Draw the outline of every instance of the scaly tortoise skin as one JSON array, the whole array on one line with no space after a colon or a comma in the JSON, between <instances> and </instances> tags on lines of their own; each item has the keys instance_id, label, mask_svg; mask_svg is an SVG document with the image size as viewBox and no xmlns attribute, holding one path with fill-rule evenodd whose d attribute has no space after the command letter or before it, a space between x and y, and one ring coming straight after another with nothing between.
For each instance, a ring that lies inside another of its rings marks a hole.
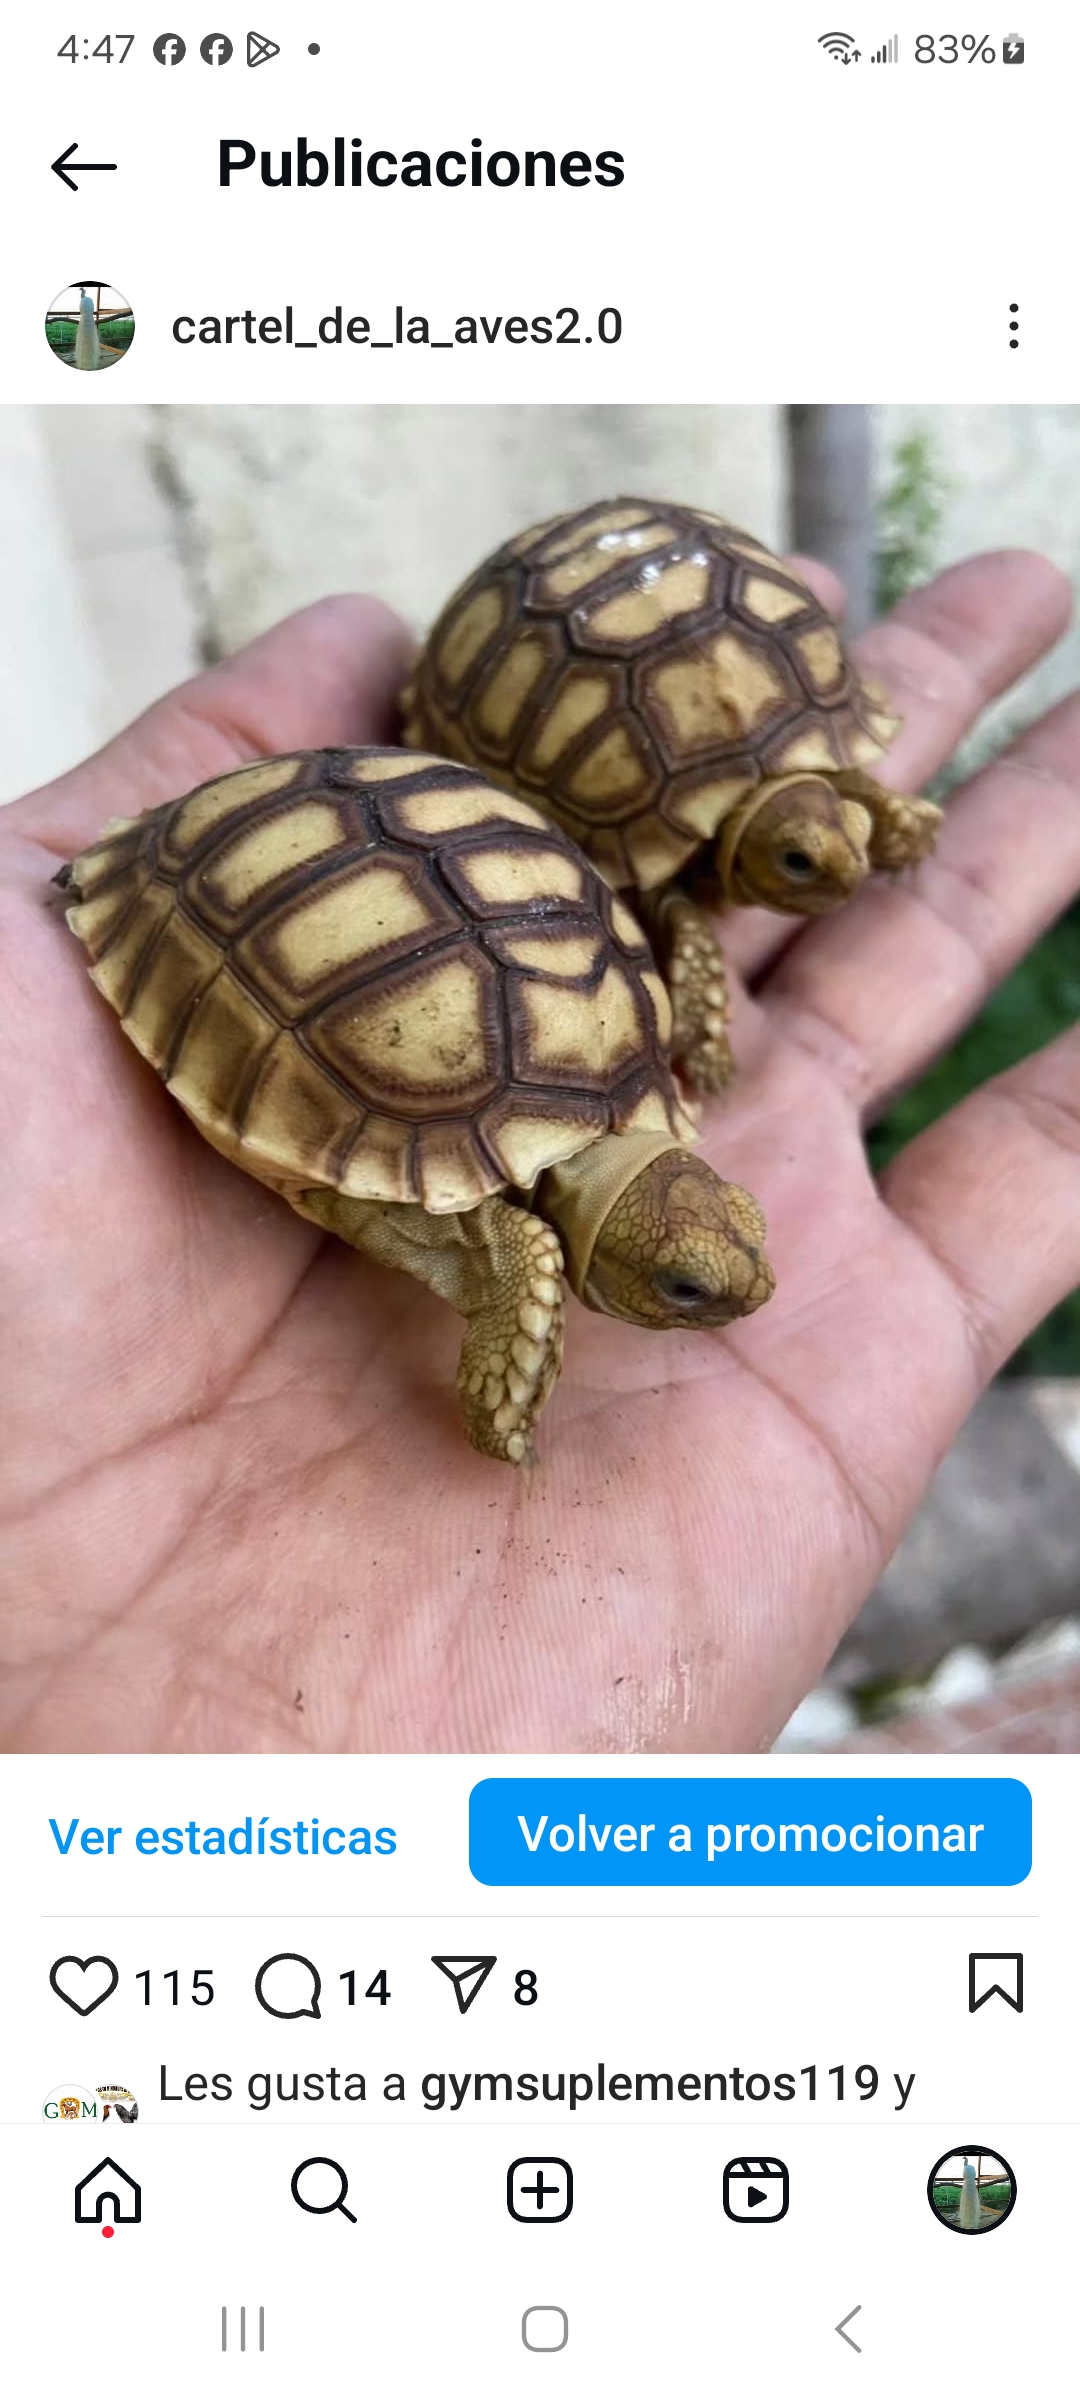
<instances>
[{"instance_id":1,"label":"scaly tortoise skin","mask_svg":"<svg viewBox=\"0 0 1080 2400\"><path fill-rule=\"evenodd\" d=\"M554 818L584 846L613 887L648 895L643 913L672 988L675 1058L693 1087L715 1091L730 1073L722 958L706 905L752 903L794 913L819 914L843 902L873 866L897 871L932 848L940 813L931 803L887 792L870 774L899 725L882 690L860 679L827 612L789 566L724 518L688 507L621 498L549 520L504 543L451 597L429 636L403 699L405 743L474 765Z\"/></svg>"},{"instance_id":2,"label":"scaly tortoise skin","mask_svg":"<svg viewBox=\"0 0 1080 2400\"><path fill-rule=\"evenodd\" d=\"M761 1304L772 1288L757 1205L687 1151L694 1134L669 1067L667 997L636 919L568 839L533 810L458 766L392 749L304 752L243 767L133 821L117 820L63 874L70 926L89 951L91 977L199 1130L225 1156L283 1194L299 1212L385 1263L411 1271L469 1318L458 1380L467 1431L476 1448L520 1464L561 1365L563 1236L572 1284L587 1304L648 1324L720 1324Z\"/></svg>"}]
</instances>

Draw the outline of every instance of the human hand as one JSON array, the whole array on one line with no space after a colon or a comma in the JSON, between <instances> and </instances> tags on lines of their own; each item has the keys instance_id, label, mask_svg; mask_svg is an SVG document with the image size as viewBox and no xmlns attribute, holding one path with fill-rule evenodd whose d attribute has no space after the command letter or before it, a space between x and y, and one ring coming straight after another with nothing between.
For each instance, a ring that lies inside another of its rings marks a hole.
<instances>
[{"instance_id":1,"label":"human hand","mask_svg":"<svg viewBox=\"0 0 1080 2400\"><path fill-rule=\"evenodd\" d=\"M1080 884L1080 699L1065 703L951 800L938 854L905 880L873 883L839 916L807 925L744 912L725 924L725 948L747 977L735 1004L736 1088L706 1119L705 1155L763 1200L779 1290L767 1310L724 1334L651 1336L571 1307L565 1373L539 1431L540 1465L520 1475L470 1453L460 1433L453 1379L460 1325L409 1281L368 1268L210 1151L120 1033L47 889L52 874L114 814L135 814L257 754L391 737L406 637L375 602L322 602L165 700L85 767L0 814L4 1273L0 1333L9 1389L1 1465L3 1736L7 1748L92 1751L749 1750L767 1746L866 1597L981 1385L1080 1274L1080 1035L1075 1031L969 1100L910 1145L875 1188L859 1126L945 1045ZM1064 583L1042 561L1003 553L948 571L859 647L907 718L889 759L890 781L913 790L939 769L980 710L1058 637L1068 609Z\"/></svg>"}]
</instances>

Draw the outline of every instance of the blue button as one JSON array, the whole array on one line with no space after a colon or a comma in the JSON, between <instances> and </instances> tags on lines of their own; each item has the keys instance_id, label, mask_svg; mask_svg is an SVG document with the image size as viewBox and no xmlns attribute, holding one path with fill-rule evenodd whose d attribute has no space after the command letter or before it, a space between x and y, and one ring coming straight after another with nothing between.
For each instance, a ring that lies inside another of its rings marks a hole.
<instances>
[{"instance_id":1,"label":"blue button","mask_svg":"<svg viewBox=\"0 0 1080 2400\"><path fill-rule=\"evenodd\" d=\"M1016 1778L599 1777L485 1778L470 1794L470 1870L487 1885L530 1887L734 1886L995 1886L1022 1883L1032 1864L1032 1808L1030 1790Z\"/></svg>"}]
</instances>

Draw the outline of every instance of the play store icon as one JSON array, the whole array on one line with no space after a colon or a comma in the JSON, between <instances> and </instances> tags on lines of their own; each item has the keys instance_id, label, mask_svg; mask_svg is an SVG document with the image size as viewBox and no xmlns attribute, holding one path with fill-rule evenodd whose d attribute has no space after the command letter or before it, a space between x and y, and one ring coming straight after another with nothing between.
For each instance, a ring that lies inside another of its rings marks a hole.
<instances>
[{"instance_id":1,"label":"play store icon","mask_svg":"<svg viewBox=\"0 0 1080 2400\"><path fill-rule=\"evenodd\" d=\"M459 2013L465 2015L497 1962L496 1955L477 1955L465 1957L432 1955L432 1963L453 1985Z\"/></svg>"},{"instance_id":2,"label":"play store icon","mask_svg":"<svg viewBox=\"0 0 1080 2400\"><path fill-rule=\"evenodd\" d=\"M250 68L266 62L280 54L280 46L270 38L256 31L248 30L246 42L246 63Z\"/></svg>"}]
</instances>

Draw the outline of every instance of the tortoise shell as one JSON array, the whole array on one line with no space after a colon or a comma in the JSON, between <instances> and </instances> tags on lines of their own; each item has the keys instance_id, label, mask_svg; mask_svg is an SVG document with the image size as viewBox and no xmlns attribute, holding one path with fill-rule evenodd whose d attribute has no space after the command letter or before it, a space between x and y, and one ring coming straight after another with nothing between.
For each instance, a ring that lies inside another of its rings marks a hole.
<instances>
[{"instance_id":1,"label":"tortoise shell","mask_svg":"<svg viewBox=\"0 0 1080 2400\"><path fill-rule=\"evenodd\" d=\"M868 768L897 729L883 693L858 679L828 613L789 566L720 516L679 506L622 498L550 520L506 543L452 597L433 628L405 697L405 742L475 765L504 787L535 800L582 843L614 884L648 890L676 876L716 833L724 817L768 775Z\"/></svg>"},{"instance_id":2,"label":"tortoise shell","mask_svg":"<svg viewBox=\"0 0 1080 2400\"><path fill-rule=\"evenodd\" d=\"M614 1129L655 1130L685 1140L689 1131L668 1066L669 1004L637 922L570 841L526 804L505 797L461 767L388 748L306 752L245 766L133 821L116 821L66 872L69 923L89 952L93 979L176 1098L215 1147L279 1190L323 1186L357 1197L420 1203L435 1214L466 1209L506 1186L529 1190L543 1170Z\"/></svg>"}]
</instances>

